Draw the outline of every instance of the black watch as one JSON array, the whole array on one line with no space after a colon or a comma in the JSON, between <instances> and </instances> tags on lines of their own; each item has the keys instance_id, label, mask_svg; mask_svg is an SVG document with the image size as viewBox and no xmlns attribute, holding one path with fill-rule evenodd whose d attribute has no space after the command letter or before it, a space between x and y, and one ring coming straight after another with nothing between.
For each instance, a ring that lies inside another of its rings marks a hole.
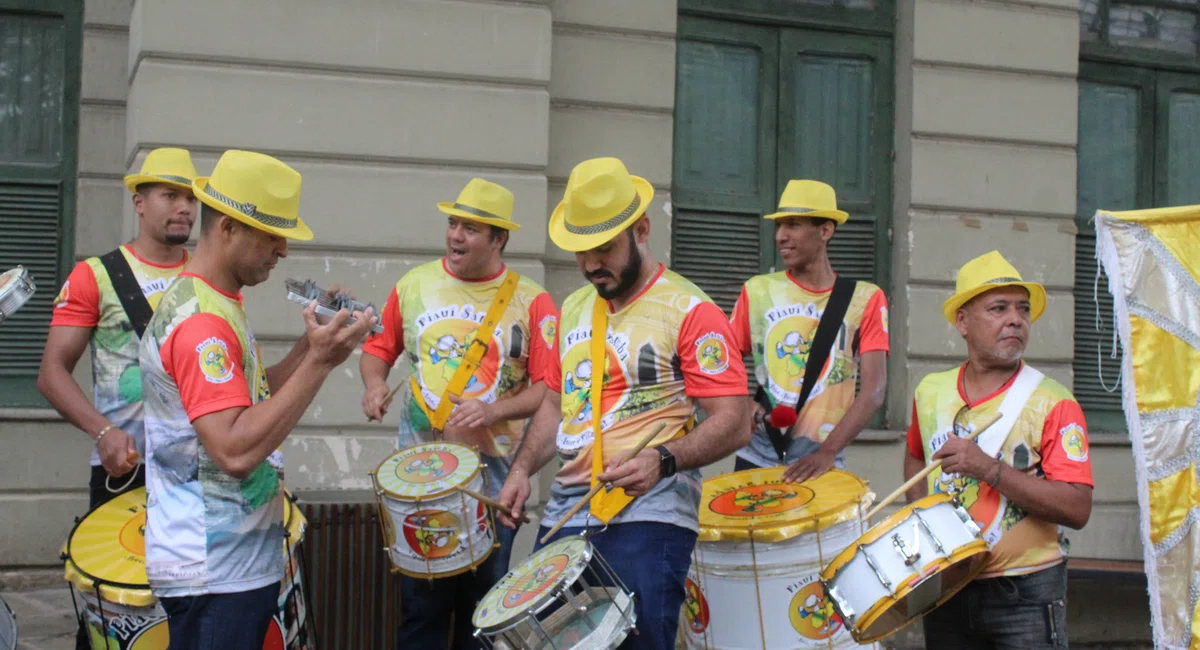
<instances>
[{"instance_id":1,"label":"black watch","mask_svg":"<svg viewBox=\"0 0 1200 650\"><path fill-rule=\"evenodd\" d=\"M664 445L660 445L654 448L658 451L660 458L660 479L670 478L677 473L676 460L672 453Z\"/></svg>"}]
</instances>

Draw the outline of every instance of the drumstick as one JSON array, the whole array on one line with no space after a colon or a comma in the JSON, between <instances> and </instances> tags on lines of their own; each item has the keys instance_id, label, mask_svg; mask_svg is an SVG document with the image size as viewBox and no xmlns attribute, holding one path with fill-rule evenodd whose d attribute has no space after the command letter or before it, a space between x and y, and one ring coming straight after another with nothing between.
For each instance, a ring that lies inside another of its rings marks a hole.
<instances>
[{"instance_id":1,"label":"drumstick","mask_svg":"<svg viewBox=\"0 0 1200 650\"><path fill-rule=\"evenodd\" d=\"M868 521L880 510L891 503L900 496L933 471L942 465L942 459L938 459L924 468L877 504L865 517ZM997 413L979 428L965 437L966 440L973 440L1003 417L1001 413Z\"/></svg>"},{"instance_id":2,"label":"drumstick","mask_svg":"<svg viewBox=\"0 0 1200 650\"><path fill-rule=\"evenodd\" d=\"M465 487L454 488L469 497L470 497L506 514L511 516L512 512L510 508L502 504L476 492ZM523 523L530 523L529 519L525 514L520 521Z\"/></svg>"},{"instance_id":3,"label":"drumstick","mask_svg":"<svg viewBox=\"0 0 1200 650\"><path fill-rule=\"evenodd\" d=\"M605 484L598 483L554 525L541 540L541 544L545 544L555 534L586 504L602 489L605 488ZM665 427L667 423L660 423L653 431L640 441L640 443L624 456L622 463L627 462L637 456Z\"/></svg>"},{"instance_id":4,"label":"drumstick","mask_svg":"<svg viewBox=\"0 0 1200 650\"><path fill-rule=\"evenodd\" d=\"M404 381L400 381L387 395L381 403L380 408L385 409L390 403L396 394L404 384ZM369 418L369 420L374 420L374 418Z\"/></svg>"}]
</instances>

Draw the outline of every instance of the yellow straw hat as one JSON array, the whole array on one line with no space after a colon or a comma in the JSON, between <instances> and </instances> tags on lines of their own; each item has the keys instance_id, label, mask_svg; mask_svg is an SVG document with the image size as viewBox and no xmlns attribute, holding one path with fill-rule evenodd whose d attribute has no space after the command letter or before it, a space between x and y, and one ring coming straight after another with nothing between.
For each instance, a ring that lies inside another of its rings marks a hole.
<instances>
[{"instance_id":1,"label":"yellow straw hat","mask_svg":"<svg viewBox=\"0 0 1200 650\"><path fill-rule=\"evenodd\" d=\"M472 178L463 189L455 202L442 202L437 204L438 209L446 214L512 231L521 227L512 220L514 200L513 194L506 187L478 178Z\"/></svg>"},{"instance_id":2,"label":"yellow straw hat","mask_svg":"<svg viewBox=\"0 0 1200 650\"><path fill-rule=\"evenodd\" d=\"M309 241L314 233L300 220L298 212L301 187L301 175L289 166L273 157L254 152L229 150L221 156L211 176L197 178L192 187L199 200L222 213L257 229L293 240Z\"/></svg>"},{"instance_id":3,"label":"yellow straw hat","mask_svg":"<svg viewBox=\"0 0 1200 650\"><path fill-rule=\"evenodd\" d=\"M832 186L822 182L811 180L790 180L781 196L778 206L777 212L763 216L767 219L790 217L826 218L843 225L849 218L848 213L837 208L836 193Z\"/></svg>"},{"instance_id":4,"label":"yellow straw hat","mask_svg":"<svg viewBox=\"0 0 1200 650\"><path fill-rule=\"evenodd\" d=\"M152 183L157 184L162 183L190 190L194 180L198 175L188 151L180 148L158 148L148 153L139 172L124 176L124 184L132 192L136 192L139 185Z\"/></svg>"},{"instance_id":5,"label":"yellow straw hat","mask_svg":"<svg viewBox=\"0 0 1200 650\"><path fill-rule=\"evenodd\" d=\"M606 157L582 161L572 170L563 198L549 219L549 235L556 245L569 252L587 251L607 243L645 213L654 195L653 187L645 179L629 174L624 164L617 158Z\"/></svg>"},{"instance_id":6,"label":"yellow straw hat","mask_svg":"<svg viewBox=\"0 0 1200 650\"><path fill-rule=\"evenodd\" d=\"M951 324L955 323L957 310L977 296L992 290L1009 286L1017 286L1025 288L1029 292L1031 308L1030 321L1034 322L1043 314L1047 303L1047 296L1044 286L1038 283L1024 281L1018 271L997 251L992 251L965 263L958 272L955 294L945 301L943 308L944 315Z\"/></svg>"}]
</instances>

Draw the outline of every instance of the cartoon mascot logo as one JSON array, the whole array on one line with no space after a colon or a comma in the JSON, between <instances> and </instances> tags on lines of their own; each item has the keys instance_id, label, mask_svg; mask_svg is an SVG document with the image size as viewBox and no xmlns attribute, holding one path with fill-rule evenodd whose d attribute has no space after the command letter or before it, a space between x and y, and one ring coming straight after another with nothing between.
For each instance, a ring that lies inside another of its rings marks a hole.
<instances>
[{"instance_id":1,"label":"cartoon mascot logo","mask_svg":"<svg viewBox=\"0 0 1200 650\"><path fill-rule=\"evenodd\" d=\"M843 621L834 609L832 602L828 599L820 582L815 580L798 590L791 600L789 607L789 619L794 629L803 637L814 640L828 639L842 629Z\"/></svg>"}]
</instances>

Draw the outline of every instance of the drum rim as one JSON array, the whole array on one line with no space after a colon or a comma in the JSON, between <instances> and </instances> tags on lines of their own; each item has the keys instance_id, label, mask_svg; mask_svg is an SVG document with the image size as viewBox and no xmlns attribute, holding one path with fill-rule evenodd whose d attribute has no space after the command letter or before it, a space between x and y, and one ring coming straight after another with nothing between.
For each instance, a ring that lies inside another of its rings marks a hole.
<instances>
[{"instance_id":1,"label":"drum rim","mask_svg":"<svg viewBox=\"0 0 1200 650\"><path fill-rule=\"evenodd\" d=\"M406 503L417 503L428 500L436 499L457 491L458 487L468 486L477 476L481 475L484 465L481 455L475 447L456 442L443 440L422 443L398 450L384 458L370 474L377 489L382 496L386 496L394 500ZM457 446L467 450L477 458L477 466L470 476L461 483L453 487L437 492L415 497L411 497L400 495L384 487L379 480L379 473L383 466L398 455L407 453L416 448L441 444Z\"/></svg>"},{"instance_id":2,"label":"drum rim","mask_svg":"<svg viewBox=\"0 0 1200 650\"><path fill-rule=\"evenodd\" d=\"M801 519L768 522L761 526L752 526L747 524L704 524L702 517L699 523L698 543L755 541L771 543L783 542L813 532L825 531L838 524L851 520L871 503L874 497L867 482L853 473L834 468L825 473L843 475L861 485L862 493L852 499ZM731 476L746 475L753 473L778 473L780 483L786 466L754 468L715 477L709 480L714 482ZM712 499L705 500L702 484L701 505L701 517L706 503L710 503Z\"/></svg>"},{"instance_id":3,"label":"drum rim","mask_svg":"<svg viewBox=\"0 0 1200 650\"><path fill-rule=\"evenodd\" d=\"M528 603L526 607L515 611L510 617L488 627L477 626L474 615L471 622L482 634L494 635L511 629L530 615L540 615L550 603L557 599L556 592L561 585L574 583L590 564L595 552L594 546L582 534L565 537L543 547L537 552L581 539L584 545L580 560L563 571L557 584L552 588L544 588L542 593ZM523 567L533 557L532 555L509 571L491 588L479 602L481 604L487 601L493 592L501 592L501 586L507 578ZM548 557L554 553L547 553Z\"/></svg>"}]
</instances>

